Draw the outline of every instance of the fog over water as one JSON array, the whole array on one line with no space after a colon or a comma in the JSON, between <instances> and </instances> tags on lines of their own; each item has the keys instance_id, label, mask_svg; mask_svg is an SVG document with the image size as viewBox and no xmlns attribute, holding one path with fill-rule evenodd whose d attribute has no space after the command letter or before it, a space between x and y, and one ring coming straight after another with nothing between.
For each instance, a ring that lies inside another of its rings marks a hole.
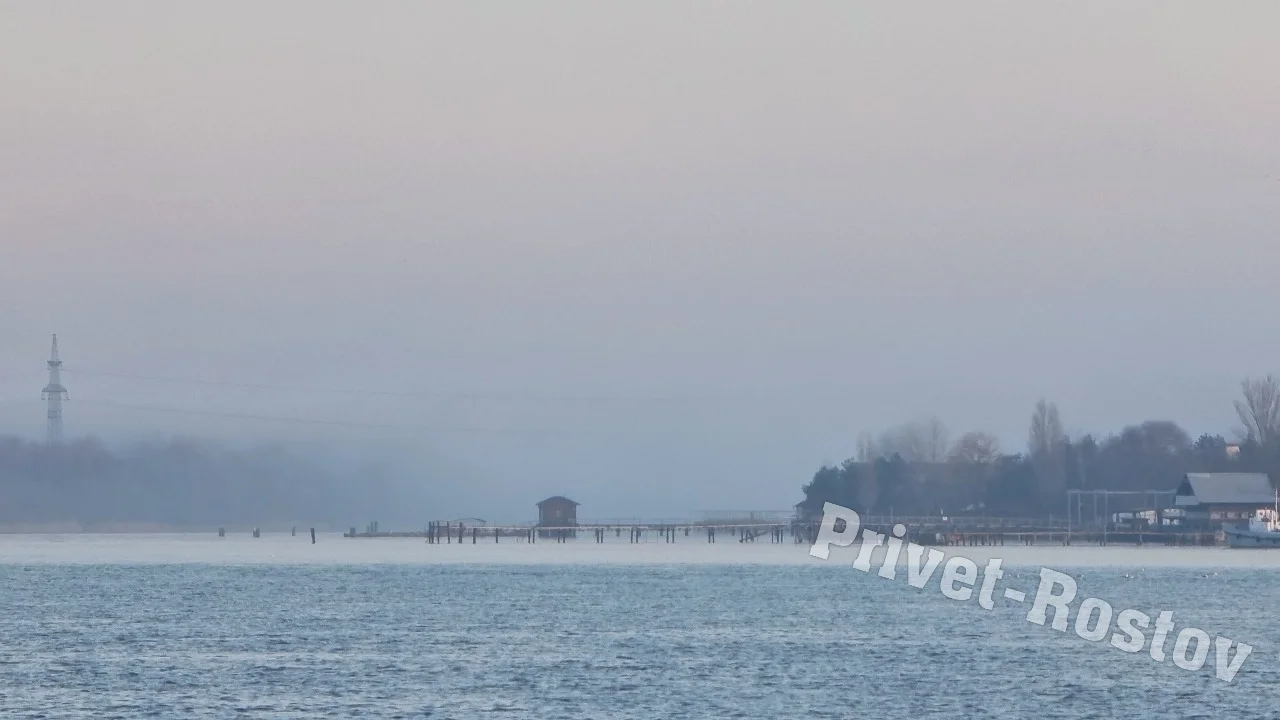
<instances>
[{"instance_id":1,"label":"fog over water","mask_svg":"<svg viewBox=\"0 0 1280 720\"><path fill-rule=\"evenodd\" d=\"M1198 500L1220 493L1234 515L1271 501L1264 474L1280 480L1280 3L1081 0L1070 2L514 2L43 0L0 4L0 718L591 718L661 720L723 718L1280 719L1280 552L1203 546L1195 512L1105 520L1166 502L1186 473L1242 473L1194 482ZM953 545L883 547L834 547L824 561L794 535L830 502L852 523ZM561 494L577 502L577 538L528 540L538 501ZM345 530L418 531L464 520L462 538L343 537ZM62 423L48 423L66 386ZM694 520L723 522L718 538Z\"/></svg>"},{"instance_id":2,"label":"fog over water","mask_svg":"<svg viewBox=\"0 0 1280 720\"><path fill-rule=\"evenodd\" d=\"M271 3L8 3L0 14L0 434L41 441L48 336L60 334L69 438L96 437L119 459L139 443L193 437L247 454L285 447L276 477L324 477L289 522L402 522L474 515L493 520L532 520L536 501L557 493L579 500L583 517L694 515L699 509L787 509L818 466L854 455L858 437L936 414L953 432L987 431L1018 452L1037 398L1056 401L1069 433L1104 432L1149 419L1175 420L1192 433L1231 433L1240 379L1280 370L1274 269L1280 262L1279 5L1107 2L865 6L843 3L353 4L328 1ZM350 499L380 477L402 489L384 501Z\"/></svg>"},{"instance_id":3,"label":"fog over water","mask_svg":"<svg viewBox=\"0 0 1280 720\"><path fill-rule=\"evenodd\" d=\"M160 565L167 564L221 565L513 565L700 565L723 566L743 565L800 566L849 570L859 547L832 548L828 560L811 557L808 544L719 542L712 544L691 536L668 545L655 536L633 545L623 536L598 545L584 538L563 544L548 540L531 544L509 538L472 544L469 534L463 543L428 545L420 538L351 539L336 533L318 533L315 545L305 530L296 536L286 533L264 533L257 539L247 532L232 533L221 539L210 533L0 535L0 564ZM1087 573L1089 568L1122 568L1137 572L1163 568L1197 569L1204 578L1226 569L1250 569L1266 575L1280 571L1280 553L1189 547L1174 548L1107 546L1016 546L937 547L947 558L964 557L982 565L997 557L1008 567L1069 569ZM884 562L884 548L875 549L870 558L875 569ZM898 565L905 568L907 560L904 555Z\"/></svg>"}]
</instances>

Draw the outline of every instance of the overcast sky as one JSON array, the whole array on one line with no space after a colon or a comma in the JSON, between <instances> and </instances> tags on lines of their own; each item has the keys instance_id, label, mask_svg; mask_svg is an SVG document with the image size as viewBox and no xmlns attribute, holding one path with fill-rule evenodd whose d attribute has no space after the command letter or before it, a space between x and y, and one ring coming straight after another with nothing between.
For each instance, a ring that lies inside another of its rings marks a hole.
<instances>
[{"instance_id":1,"label":"overcast sky","mask_svg":"<svg viewBox=\"0 0 1280 720\"><path fill-rule=\"evenodd\" d=\"M535 500L559 492L582 500L584 517L684 515L703 508L787 508L817 465L853 454L857 435L935 413L953 430L988 429L1017 451L1037 397L1056 400L1069 431L1105 433L1147 418L1174 419L1191 431L1230 432L1239 380L1280 369L1280 46L1277 2L865 3L839 2L309 2L6 2L0 13L0 431L42 437L41 385L50 332L58 332L68 371L67 434L125 438L148 432L312 441L400 457L460 513L531 515ZM116 377L103 373L310 389L253 388ZM306 425L250 415L348 423Z\"/></svg>"}]
</instances>

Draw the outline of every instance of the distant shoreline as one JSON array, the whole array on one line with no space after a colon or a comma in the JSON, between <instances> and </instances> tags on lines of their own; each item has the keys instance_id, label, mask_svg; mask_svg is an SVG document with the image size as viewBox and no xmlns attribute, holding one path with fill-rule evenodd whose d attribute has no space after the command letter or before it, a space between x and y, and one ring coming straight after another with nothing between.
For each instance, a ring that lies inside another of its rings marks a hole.
<instances>
[{"instance_id":1,"label":"distant shoreline","mask_svg":"<svg viewBox=\"0 0 1280 720\"><path fill-rule=\"evenodd\" d=\"M71 521L63 522L29 523L10 523L0 524L0 535L63 534L218 534L219 526L198 526L151 523L95 523L87 524ZM334 532L338 530L327 525L285 525L272 523L256 526L263 533L290 533L295 527L298 534L308 533L313 526L317 532ZM249 525L227 525L221 527L228 534L250 534L256 527Z\"/></svg>"}]
</instances>

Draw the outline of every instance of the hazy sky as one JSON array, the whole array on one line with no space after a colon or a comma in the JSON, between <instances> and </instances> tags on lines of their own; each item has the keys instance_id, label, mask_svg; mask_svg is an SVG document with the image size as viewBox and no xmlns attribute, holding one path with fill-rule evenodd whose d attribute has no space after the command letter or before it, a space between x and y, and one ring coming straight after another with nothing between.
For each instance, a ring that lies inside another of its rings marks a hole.
<instances>
[{"instance_id":1,"label":"hazy sky","mask_svg":"<svg viewBox=\"0 0 1280 720\"><path fill-rule=\"evenodd\" d=\"M1280 53L1280 3L1133 2L869 3L835 2L302 2L32 2L0 4L0 431L42 436L41 386L49 333L59 332L68 374L67 433L123 438L143 432L318 440L364 452L387 446L459 513L531 515L534 500L571 493L589 516L684 515L701 508L787 508L818 464L852 455L857 435L935 413L953 430L988 429L1019 450L1035 399L1055 399L1070 431L1107 432L1147 418L1174 419L1193 431L1230 432L1239 379L1280 369ZM92 372L311 388L293 392L112 377ZM328 426L141 409L155 408L347 422Z\"/></svg>"}]
</instances>

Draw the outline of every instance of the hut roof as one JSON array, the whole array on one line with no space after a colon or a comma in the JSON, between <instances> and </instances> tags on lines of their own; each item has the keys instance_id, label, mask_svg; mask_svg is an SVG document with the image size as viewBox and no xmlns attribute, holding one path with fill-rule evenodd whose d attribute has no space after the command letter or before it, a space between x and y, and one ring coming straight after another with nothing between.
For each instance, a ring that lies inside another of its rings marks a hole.
<instances>
[{"instance_id":1,"label":"hut roof","mask_svg":"<svg viewBox=\"0 0 1280 720\"><path fill-rule=\"evenodd\" d=\"M558 496L553 496L537 503L537 507L542 507L545 505L563 503L568 503L578 507L581 503L579 503L566 497L557 495Z\"/></svg>"}]
</instances>

